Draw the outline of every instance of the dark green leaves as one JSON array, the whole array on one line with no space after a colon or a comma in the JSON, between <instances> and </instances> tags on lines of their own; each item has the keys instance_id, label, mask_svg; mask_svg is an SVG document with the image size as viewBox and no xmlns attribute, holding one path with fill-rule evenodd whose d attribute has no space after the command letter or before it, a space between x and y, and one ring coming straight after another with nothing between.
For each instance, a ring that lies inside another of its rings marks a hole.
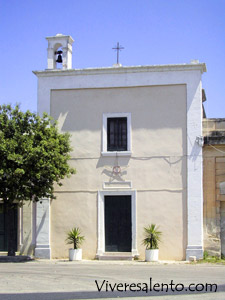
<instances>
[{"instance_id":1,"label":"dark green leaves","mask_svg":"<svg viewBox=\"0 0 225 300\"><path fill-rule=\"evenodd\" d=\"M53 192L55 182L60 185L60 181L65 177L76 172L68 164L71 148L68 134L62 134L58 132L56 122L45 113L42 118L31 112L21 112L18 105L14 109L9 105L2 105L0 108L0 198L11 203L15 200L19 201L32 200L37 201L44 197L54 198Z\"/></svg>"},{"instance_id":2,"label":"dark green leaves","mask_svg":"<svg viewBox=\"0 0 225 300\"><path fill-rule=\"evenodd\" d=\"M67 240L66 238L67 244L73 244L74 248L74 249L78 249L80 245L81 245L84 240L84 236L81 236L81 232L79 228L77 227L75 227L71 229L67 234Z\"/></svg>"},{"instance_id":3,"label":"dark green leaves","mask_svg":"<svg viewBox=\"0 0 225 300\"><path fill-rule=\"evenodd\" d=\"M147 250L152 249L158 249L158 243L160 242L161 234L162 234L158 229L158 227L154 224L152 224L147 227L144 228L145 236L144 240L143 241L143 245L145 245Z\"/></svg>"}]
</instances>

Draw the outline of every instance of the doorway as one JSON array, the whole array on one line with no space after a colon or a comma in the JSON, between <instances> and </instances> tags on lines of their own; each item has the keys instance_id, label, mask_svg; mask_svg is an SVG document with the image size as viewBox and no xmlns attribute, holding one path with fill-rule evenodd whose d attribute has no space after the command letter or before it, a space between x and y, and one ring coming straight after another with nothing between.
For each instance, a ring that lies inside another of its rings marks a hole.
<instances>
[{"instance_id":1,"label":"doorway","mask_svg":"<svg viewBox=\"0 0 225 300\"><path fill-rule=\"evenodd\" d=\"M3 203L0 203L0 251L8 251L8 246L7 229L7 215L6 211L5 206ZM18 218L17 209L14 209L14 221L15 227L16 225L15 232L17 233L17 224ZM16 249L17 247L17 234L15 238L14 241L16 245Z\"/></svg>"},{"instance_id":2,"label":"doorway","mask_svg":"<svg viewBox=\"0 0 225 300\"><path fill-rule=\"evenodd\" d=\"M131 218L132 214L131 207L131 195L118 195L110 196L105 196L105 252L131 252L132 234L132 227Z\"/></svg>"}]
</instances>

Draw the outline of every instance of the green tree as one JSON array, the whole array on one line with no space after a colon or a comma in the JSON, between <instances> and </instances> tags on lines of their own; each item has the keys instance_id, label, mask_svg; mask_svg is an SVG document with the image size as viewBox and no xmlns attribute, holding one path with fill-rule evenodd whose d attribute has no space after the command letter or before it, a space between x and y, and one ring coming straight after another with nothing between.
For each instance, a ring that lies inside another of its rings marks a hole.
<instances>
[{"instance_id":1,"label":"green tree","mask_svg":"<svg viewBox=\"0 0 225 300\"><path fill-rule=\"evenodd\" d=\"M15 256L15 238L16 236L13 211L19 206L23 205L24 201L33 201L37 202L43 198L49 198L54 199L54 183L62 185L61 181L65 176L69 177L70 175L75 173L75 169L71 168L68 164L71 149L70 142L68 133L59 133L57 127L57 123L50 117L46 113L41 117L29 111L22 112L17 104L14 109L11 105L2 105L0 108L0 196L6 208L7 216L8 255Z\"/></svg>"}]
</instances>

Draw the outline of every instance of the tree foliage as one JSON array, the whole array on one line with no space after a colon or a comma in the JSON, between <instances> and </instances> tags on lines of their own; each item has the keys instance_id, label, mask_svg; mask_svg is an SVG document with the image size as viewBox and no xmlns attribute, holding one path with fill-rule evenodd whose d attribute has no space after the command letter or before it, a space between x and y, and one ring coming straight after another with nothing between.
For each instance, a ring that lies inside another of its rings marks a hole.
<instances>
[{"instance_id":1,"label":"tree foliage","mask_svg":"<svg viewBox=\"0 0 225 300\"><path fill-rule=\"evenodd\" d=\"M68 165L68 160L71 158L69 154L71 150L68 133L59 133L56 122L46 114L41 117L29 111L24 112L20 111L19 106L2 105L0 108L0 197L5 202L11 205L14 203L22 203L27 200L37 201L44 197L51 198L55 198L53 194L54 188L54 183L61 185L61 180L65 177L75 173L75 170Z\"/></svg>"}]
</instances>

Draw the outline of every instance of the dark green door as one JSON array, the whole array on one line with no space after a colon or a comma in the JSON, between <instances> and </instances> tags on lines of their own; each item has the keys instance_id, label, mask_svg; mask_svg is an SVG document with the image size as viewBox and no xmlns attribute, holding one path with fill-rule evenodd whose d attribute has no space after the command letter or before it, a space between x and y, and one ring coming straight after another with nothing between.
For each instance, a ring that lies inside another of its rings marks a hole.
<instances>
[{"instance_id":1,"label":"dark green door","mask_svg":"<svg viewBox=\"0 0 225 300\"><path fill-rule=\"evenodd\" d=\"M131 196L105 196L105 252L131 252Z\"/></svg>"},{"instance_id":2,"label":"dark green door","mask_svg":"<svg viewBox=\"0 0 225 300\"><path fill-rule=\"evenodd\" d=\"M5 221L6 221L5 214L4 205L2 204L0 204L0 251L6 251L7 249L7 235L5 233L6 226Z\"/></svg>"},{"instance_id":3,"label":"dark green door","mask_svg":"<svg viewBox=\"0 0 225 300\"><path fill-rule=\"evenodd\" d=\"M7 221L7 216L5 208L5 207L1 202L0 207L0 251L7 251L8 249L7 229L7 225L6 227ZM14 241L16 244L17 246L17 209L15 209L14 212L14 223L16 227L15 230L16 235Z\"/></svg>"}]
</instances>

